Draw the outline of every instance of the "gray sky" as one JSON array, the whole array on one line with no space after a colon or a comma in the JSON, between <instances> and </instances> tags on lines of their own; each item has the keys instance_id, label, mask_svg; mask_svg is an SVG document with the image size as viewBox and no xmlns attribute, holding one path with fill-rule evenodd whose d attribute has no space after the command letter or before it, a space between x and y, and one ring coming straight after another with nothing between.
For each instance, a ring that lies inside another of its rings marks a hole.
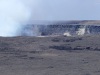
<instances>
[{"instance_id":1,"label":"gray sky","mask_svg":"<svg viewBox=\"0 0 100 75\"><path fill-rule=\"evenodd\" d=\"M35 0L32 2L37 1L34 9L33 10L33 17L32 15L33 20L100 20L100 15L99 17L100 13L100 0Z\"/></svg>"}]
</instances>

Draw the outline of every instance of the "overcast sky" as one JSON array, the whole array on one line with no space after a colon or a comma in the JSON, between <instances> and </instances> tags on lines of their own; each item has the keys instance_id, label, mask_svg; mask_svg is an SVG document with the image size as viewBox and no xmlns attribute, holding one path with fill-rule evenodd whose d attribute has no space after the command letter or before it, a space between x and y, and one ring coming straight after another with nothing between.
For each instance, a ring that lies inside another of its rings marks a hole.
<instances>
[{"instance_id":1,"label":"overcast sky","mask_svg":"<svg viewBox=\"0 0 100 75\"><path fill-rule=\"evenodd\" d=\"M33 11L33 17L32 15L33 20L100 20L100 15L99 17L100 13L100 0L33 0L33 2L37 3L34 8Z\"/></svg>"}]
</instances>

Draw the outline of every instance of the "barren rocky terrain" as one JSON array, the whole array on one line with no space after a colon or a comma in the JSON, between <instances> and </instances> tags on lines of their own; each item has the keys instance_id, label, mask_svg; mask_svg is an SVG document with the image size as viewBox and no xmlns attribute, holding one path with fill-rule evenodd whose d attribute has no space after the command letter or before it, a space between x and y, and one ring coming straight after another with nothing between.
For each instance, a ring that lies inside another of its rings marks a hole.
<instances>
[{"instance_id":1,"label":"barren rocky terrain","mask_svg":"<svg viewBox=\"0 0 100 75\"><path fill-rule=\"evenodd\" d=\"M52 37L0 37L0 75L100 75L100 36L98 35L94 36L89 36L79 37L75 36L71 37L60 36Z\"/></svg>"}]
</instances>

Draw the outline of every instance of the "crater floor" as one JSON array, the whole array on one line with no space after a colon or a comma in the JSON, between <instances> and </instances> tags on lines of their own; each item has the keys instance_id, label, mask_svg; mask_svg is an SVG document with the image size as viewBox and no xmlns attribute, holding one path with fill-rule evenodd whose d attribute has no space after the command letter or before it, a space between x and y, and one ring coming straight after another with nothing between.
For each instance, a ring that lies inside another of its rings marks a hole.
<instances>
[{"instance_id":1,"label":"crater floor","mask_svg":"<svg viewBox=\"0 0 100 75\"><path fill-rule=\"evenodd\" d=\"M100 36L98 35L94 36L88 36L80 37L82 36L68 37L61 36L53 37L12 37L8 38L6 37L0 37L0 75L100 75Z\"/></svg>"}]
</instances>

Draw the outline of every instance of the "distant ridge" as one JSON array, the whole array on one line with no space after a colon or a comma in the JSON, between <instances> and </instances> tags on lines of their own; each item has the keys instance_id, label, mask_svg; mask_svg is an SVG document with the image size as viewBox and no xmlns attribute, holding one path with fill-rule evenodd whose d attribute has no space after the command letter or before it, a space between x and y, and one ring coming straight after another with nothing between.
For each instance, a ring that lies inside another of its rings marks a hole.
<instances>
[{"instance_id":1,"label":"distant ridge","mask_svg":"<svg viewBox=\"0 0 100 75\"><path fill-rule=\"evenodd\" d=\"M87 25L100 25L100 20L66 20L62 21L33 21L30 23L40 25L42 24L44 25L57 24L74 24Z\"/></svg>"},{"instance_id":2,"label":"distant ridge","mask_svg":"<svg viewBox=\"0 0 100 75\"><path fill-rule=\"evenodd\" d=\"M100 20L71 20L67 21L60 21L54 22L57 24L74 24L87 25L100 25Z\"/></svg>"}]
</instances>

